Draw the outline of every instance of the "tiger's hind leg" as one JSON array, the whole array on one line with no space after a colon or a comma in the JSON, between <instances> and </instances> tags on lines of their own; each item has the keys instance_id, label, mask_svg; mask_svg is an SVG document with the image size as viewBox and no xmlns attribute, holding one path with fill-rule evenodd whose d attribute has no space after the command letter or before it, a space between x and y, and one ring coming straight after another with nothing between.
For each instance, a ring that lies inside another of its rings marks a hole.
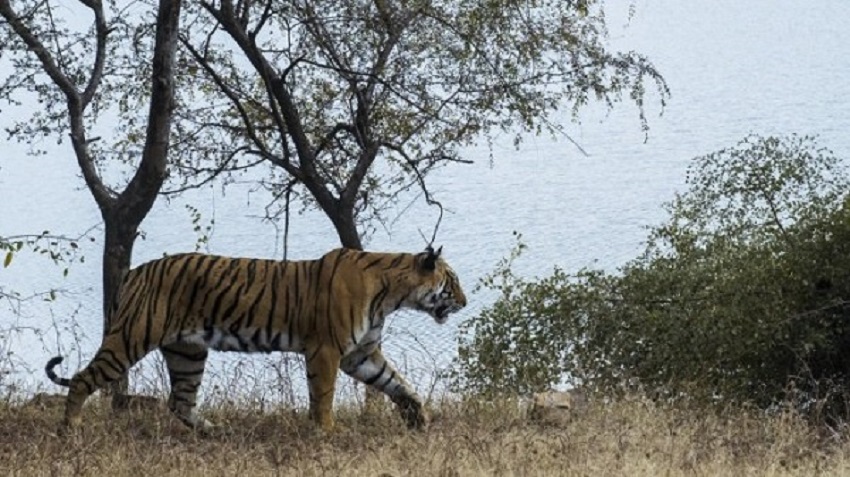
<instances>
[{"instance_id":1,"label":"tiger's hind leg","mask_svg":"<svg viewBox=\"0 0 850 477\"><path fill-rule=\"evenodd\" d=\"M79 426L81 419L81 410L88 397L96 391L119 379L139 360L146 354L147 350L136 356L130 352L120 333L116 332L105 336L102 344L90 363L72 377L68 385L69 391L66 400L65 413L62 430Z\"/></svg>"},{"instance_id":2,"label":"tiger's hind leg","mask_svg":"<svg viewBox=\"0 0 850 477\"><path fill-rule=\"evenodd\" d=\"M190 428L204 432L211 431L214 427L211 423L200 417L195 412L197 393L203 377L208 351L206 347L198 344L175 343L163 347L160 349L165 359L171 384L171 390L168 402L168 406L171 412L186 425Z\"/></svg>"},{"instance_id":3,"label":"tiger's hind leg","mask_svg":"<svg viewBox=\"0 0 850 477\"><path fill-rule=\"evenodd\" d=\"M341 363L341 369L350 376L388 395L398 407L402 416L409 428L416 429L422 429L427 425L428 420L422 401L413 388L393 366L384 357L380 349L376 349L368 354L356 351L343 359Z\"/></svg>"}]
</instances>

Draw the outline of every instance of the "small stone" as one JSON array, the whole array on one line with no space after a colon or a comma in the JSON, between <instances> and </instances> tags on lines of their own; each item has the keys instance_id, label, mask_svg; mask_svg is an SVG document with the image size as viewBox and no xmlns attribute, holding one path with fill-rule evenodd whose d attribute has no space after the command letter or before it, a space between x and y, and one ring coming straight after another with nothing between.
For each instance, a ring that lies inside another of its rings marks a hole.
<instances>
[{"instance_id":1,"label":"small stone","mask_svg":"<svg viewBox=\"0 0 850 477\"><path fill-rule=\"evenodd\" d=\"M528 412L528 416L530 420L537 422L556 425L562 425L568 423L577 413L586 408L588 403L585 393L578 389L573 389L566 391L550 391L535 393L532 397L531 404Z\"/></svg>"}]
</instances>

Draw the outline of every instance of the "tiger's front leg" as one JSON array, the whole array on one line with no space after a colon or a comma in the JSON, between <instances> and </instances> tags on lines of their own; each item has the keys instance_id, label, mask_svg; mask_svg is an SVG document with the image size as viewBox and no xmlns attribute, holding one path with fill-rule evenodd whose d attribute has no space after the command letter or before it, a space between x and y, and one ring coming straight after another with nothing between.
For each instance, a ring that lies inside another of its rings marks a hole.
<instances>
[{"instance_id":1,"label":"tiger's front leg","mask_svg":"<svg viewBox=\"0 0 850 477\"><path fill-rule=\"evenodd\" d=\"M330 432L334 430L335 425L332 413L335 385L340 363L339 353L335 348L318 346L316 350L307 354L306 359L306 364L310 401L310 417L319 427L323 432Z\"/></svg>"},{"instance_id":2,"label":"tiger's front leg","mask_svg":"<svg viewBox=\"0 0 850 477\"><path fill-rule=\"evenodd\" d=\"M428 420L422 401L413 388L394 367L385 358L379 348L368 354L356 351L342 359L341 369L350 376L386 394L398 406L402 416L409 428L422 429L427 425Z\"/></svg>"}]
</instances>

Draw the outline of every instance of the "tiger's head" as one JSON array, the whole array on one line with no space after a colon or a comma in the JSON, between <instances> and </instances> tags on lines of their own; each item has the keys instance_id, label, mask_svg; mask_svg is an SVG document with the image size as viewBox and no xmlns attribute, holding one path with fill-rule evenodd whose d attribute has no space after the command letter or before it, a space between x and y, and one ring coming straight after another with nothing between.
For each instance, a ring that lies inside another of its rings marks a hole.
<instances>
[{"instance_id":1,"label":"tiger's head","mask_svg":"<svg viewBox=\"0 0 850 477\"><path fill-rule=\"evenodd\" d=\"M467 301L457 276L450 266L440 257L442 248L435 250L429 245L425 251L414 256L417 281L412 297L415 302L412 307L426 312L434 318L437 323L441 324L445 323L449 315L461 309L466 306Z\"/></svg>"}]
</instances>

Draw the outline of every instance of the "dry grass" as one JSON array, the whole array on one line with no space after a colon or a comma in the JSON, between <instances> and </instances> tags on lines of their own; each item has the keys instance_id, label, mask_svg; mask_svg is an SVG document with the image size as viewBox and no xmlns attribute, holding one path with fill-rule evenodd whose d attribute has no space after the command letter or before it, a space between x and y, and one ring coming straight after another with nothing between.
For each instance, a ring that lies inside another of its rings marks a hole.
<instances>
[{"instance_id":1,"label":"dry grass","mask_svg":"<svg viewBox=\"0 0 850 477\"><path fill-rule=\"evenodd\" d=\"M55 434L61 410L48 402L37 405L0 404L0 475L340 475L567 475L608 476L619 475L760 475L850 475L850 443L822 438L792 415L784 414L769 417L738 411L723 416L673 409L662 409L640 399L605 405L592 403L568 422L559 424L530 423L513 403L443 403L432 410L434 422L427 432L408 432L390 409L361 413L353 409L338 410L337 417L343 429L327 438L315 433L303 413L284 410L265 412L234 408L207 409L206 415L229 431L218 436L201 437L185 429L165 411L139 411L114 417L102 401L92 400L84 427L65 439Z\"/></svg>"}]
</instances>

